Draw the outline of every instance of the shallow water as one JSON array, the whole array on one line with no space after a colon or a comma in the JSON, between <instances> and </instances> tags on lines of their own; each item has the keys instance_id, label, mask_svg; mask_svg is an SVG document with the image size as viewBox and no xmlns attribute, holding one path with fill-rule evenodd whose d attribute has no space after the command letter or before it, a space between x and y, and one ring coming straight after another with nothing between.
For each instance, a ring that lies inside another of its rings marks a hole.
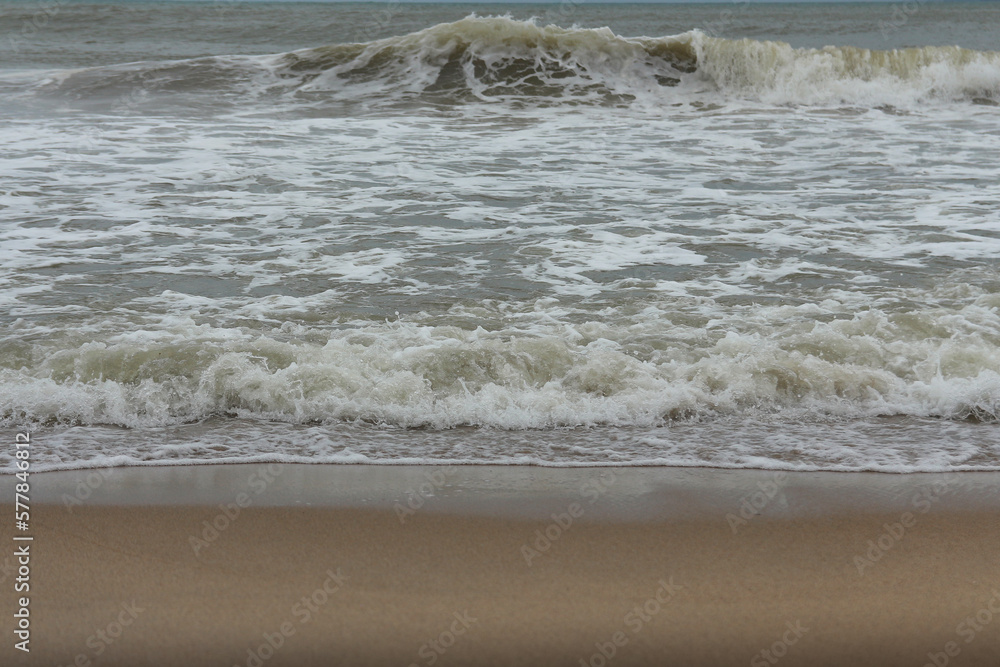
<instances>
[{"instance_id":1,"label":"shallow water","mask_svg":"<svg viewBox=\"0 0 1000 667\"><path fill-rule=\"evenodd\" d=\"M0 419L6 427L36 429L34 459L40 468L231 460L528 463L555 465L637 464L885 471L1000 469L1000 185L997 180L1000 7L984 4L919 5L911 14L894 5L508 6L470 17L470 7L434 5L63 4L38 18L41 4L3 4L0 61L0 238L5 258L0 271Z\"/></svg>"}]
</instances>

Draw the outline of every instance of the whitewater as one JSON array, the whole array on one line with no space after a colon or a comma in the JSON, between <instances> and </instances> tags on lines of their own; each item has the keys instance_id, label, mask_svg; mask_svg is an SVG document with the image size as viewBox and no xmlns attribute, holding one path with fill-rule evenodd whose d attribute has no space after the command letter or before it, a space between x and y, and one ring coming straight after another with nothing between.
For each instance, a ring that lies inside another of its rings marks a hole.
<instances>
[{"instance_id":1,"label":"whitewater","mask_svg":"<svg viewBox=\"0 0 1000 667\"><path fill-rule=\"evenodd\" d=\"M558 26L518 8L505 16L468 15L438 4L408 9L366 39L320 40L322 14L344 27L359 7L295 6L280 16L298 26L281 43L204 46L238 10L248 32L283 11L272 3L220 12L218 4L192 5L203 16L185 39L142 35L144 57L110 41L105 52L69 39L56 50L42 30L0 59L0 245L0 425L32 431L34 469L240 461L699 466L898 472L1000 469L1000 54L981 46L996 42L988 7L971 6L967 44L918 43L919 27L937 20L930 6L887 37L875 10L823 9L824 17L788 23L783 34L752 34L762 16L791 21L780 7L745 9L721 36L708 29L719 8L631 8L633 25L607 25L606 8L579 8ZM661 37L639 36L658 11L687 25ZM88 4L52 18L87 34ZM129 10L169 28L176 5Z\"/></svg>"}]
</instances>

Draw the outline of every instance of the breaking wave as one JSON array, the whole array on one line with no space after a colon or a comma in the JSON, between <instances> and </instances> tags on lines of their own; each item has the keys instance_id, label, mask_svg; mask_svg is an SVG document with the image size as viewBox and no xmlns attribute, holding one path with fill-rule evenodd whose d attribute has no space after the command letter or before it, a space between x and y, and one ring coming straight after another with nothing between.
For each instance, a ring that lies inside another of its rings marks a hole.
<instances>
[{"instance_id":1,"label":"breaking wave","mask_svg":"<svg viewBox=\"0 0 1000 667\"><path fill-rule=\"evenodd\" d=\"M315 338L317 333L293 337L179 322L168 331L132 333L57 349L38 347L4 359L0 371L0 423L7 425L111 425L145 427L187 423L212 417L256 418L294 423L355 422L407 427L444 428L479 426L514 430L568 426L651 426L678 420L776 416L782 419L853 418L896 415L996 422L1000 416L1000 352L994 332L996 313L973 309L966 319L955 313L889 314L873 311L848 319L809 325L789 321L769 331L699 335L695 330L678 339L654 321L621 327L595 323L561 326L558 331L496 331L400 322L365 326Z\"/></svg>"},{"instance_id":2,"label":"breaking wave","mask_svg":"<svg viewBox=\"0 0 1000 667\"><path fill-rule=\"evenodd\" d=\"M1000 102L1000 54L953 47L924 47L882 51L843 46L801 50L780 42L713 38L697 30L668 37L622 37L607 29L560 28L502 17L473 17L438 25L414 33L366 43L340 44L268 56L230 56L166 62L147 62L52 74L35 92L105 102L129 109L166 95L228 96L228 104L239 105L248 100L355 101L370 104L456 104L479 101L503 101L548 105L565 103L615 105L637 102L659 104L738 99L790 105L836 104L908 106L934 100L957 101L994 105Z\"/></svg>"}]
</instances>

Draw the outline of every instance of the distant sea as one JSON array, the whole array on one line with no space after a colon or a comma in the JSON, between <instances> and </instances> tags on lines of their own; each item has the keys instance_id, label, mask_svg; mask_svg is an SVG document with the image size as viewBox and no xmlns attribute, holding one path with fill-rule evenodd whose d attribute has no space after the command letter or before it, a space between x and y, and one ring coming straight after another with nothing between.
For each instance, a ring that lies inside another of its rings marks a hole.
<instances>
[{"instance_id":1,"label":"distant sea","mask_svg":"<svg viewBox=\"0 0 1000 667\"><path fill-rule=\"evenodd\" d=\"M701 466L811 470L943 471L1000 469L1000 53L1000 3L717 4L305 4L280 2L92 3L47 0L0 4L0 426L32 430L33 469L235 461ZM0 466L14 470L11 447L0 450Z\"/></svg>"}]
</instances>

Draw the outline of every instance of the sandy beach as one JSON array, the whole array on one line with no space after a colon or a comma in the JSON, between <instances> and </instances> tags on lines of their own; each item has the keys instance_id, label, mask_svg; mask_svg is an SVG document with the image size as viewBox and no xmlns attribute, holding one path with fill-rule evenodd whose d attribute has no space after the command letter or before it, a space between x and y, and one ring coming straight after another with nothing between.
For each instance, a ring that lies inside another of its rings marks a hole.
<instances>
[{"instance_id":1,"label":"sandy beach","mask_svg":"<svg viewBox=\"0 0 1000 667\"><path fill-rule=\"evenodd\" d=\"M817 498L832 485L855 489L820 508L786 501L807 496L795 475L742 471L660 472L675 495L660 496L661 513L637 510L632 521L624 508L609 510L638 479L652 479L656 471L598 470L436 469L260 465L116 470L83 502L75 495L91 470L36 475L41 499L63 498L32 507L30 655L13 650L10 629L2 664L45 665L595 665L854 665L995 664L1000 652L1000 520L994 495L979 493L979 509L973 487L997 480L995 475L845 476L811 474ZM349 491L332 491L331 502L296 505L280 490L306 474L335 486L355 472L398 483L399 501L383 498L365 508L346 501ZM151 479L197 478L208 473L231 481L185 505L183 489L167 501L150 502ZM530 475L536 490L531 508L503 502L504 474L516 482ZM477 500L495 499L493 512L453 502L486 476L494 482ZM15 610L13 593L4 596L4 623L9 627ZM703 482L697 495L684 488L684 477ZM850 509L867 488L868 510ZM258 496L269 469L279 472Z\"/></svg>"}]
</instances>

